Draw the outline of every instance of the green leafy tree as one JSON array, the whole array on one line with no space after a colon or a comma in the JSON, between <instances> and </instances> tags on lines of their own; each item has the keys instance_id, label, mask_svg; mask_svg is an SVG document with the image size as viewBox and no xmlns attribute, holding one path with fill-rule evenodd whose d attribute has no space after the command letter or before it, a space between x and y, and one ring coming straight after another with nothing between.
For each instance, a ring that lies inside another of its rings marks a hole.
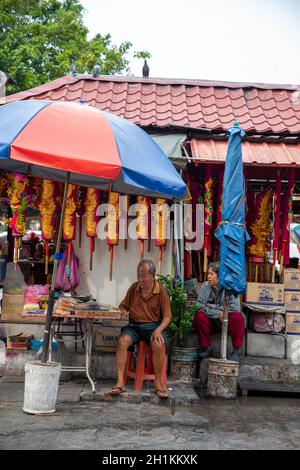
<instances>
[{"instance_id":1,"label":"green leafy tree","mask_svg":"<svg viewBox=\"0 0 300 470\"><path fill-rule=\"evenodd\" d=\"M174 279L169 276L159 276L158 279L159 283L165 287L169 296L172 314L172 320L167 329L170 339L171 339L177 336L180 344L184 344L186 335L190 331L192 330L192 323L194 315L199 309L198 304L190 305L188 304L187 297L180 281Z\"/></svg>"},{"instance_id":2,"label":"green leafy tree","mask_svg":"<svg viewBox=\"0 0 300 470\"><path fill-rule=\"evenodd\" d=\"M77 73L83 73L87 70L91 71L96 63L100 65L102 74L114 74L124 72L129 72L129 64L126 55L133 45L127 40L119 46L113 45L109 34L102 36L98 34L92 39L88 41L88 30L83 22L84 9L79 0L0 0L0 68L16 82L8 86L8 93L13 93L31 88L38 85L68 74L72 63L77 63Z\"/></svg>"}]
</instances>

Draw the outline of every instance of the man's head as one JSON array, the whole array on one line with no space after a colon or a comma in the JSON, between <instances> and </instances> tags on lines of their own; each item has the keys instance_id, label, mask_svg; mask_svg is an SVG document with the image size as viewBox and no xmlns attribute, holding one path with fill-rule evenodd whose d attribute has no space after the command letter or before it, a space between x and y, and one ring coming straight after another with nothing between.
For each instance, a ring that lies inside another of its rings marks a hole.
<instances>
[{"instance_id":1,"label":"man's head","mask_svg":"<svg viewBox=\"0 0 300 470\"><path fill-rule=\"evenodd\" d=\"M218 281L219 267L219 263L217 262L213 262L208 265L208 267L207 278L208 282L211 287L218 287Z\"/></svg>"},{"instance_id":2,"label":"man's head","mask_svg":"<svg viewBox=\"0 0 300 470\"><path fill-rule=\"evenodd\" d=\"M140 261L137 267L137 278L139 286L142 289L151 289L153 285L155 277L156 268L154 263L152 262L154 261L144 259Z\"/></svg>"}]
</instances>

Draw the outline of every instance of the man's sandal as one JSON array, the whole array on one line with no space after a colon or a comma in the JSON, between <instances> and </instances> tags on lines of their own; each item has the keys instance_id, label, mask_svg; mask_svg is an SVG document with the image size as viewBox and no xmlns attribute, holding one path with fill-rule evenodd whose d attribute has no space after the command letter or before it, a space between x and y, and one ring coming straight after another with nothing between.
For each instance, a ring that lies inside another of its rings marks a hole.
<instances>
[{"instance_id":1,"label":"man's sandal","mask_svg":"<svg viewBox=\"0 0 300 470\"><path fill-rule=\"evenodd\" d=\"M116 386L112 388L107 394L113 396L121 395L125 396L129 394L128 393L125 389Z\"/></svg>"},{"instance_id":2,"label":"man's sandal","mask_svg":"<svg viewBox=\"0 0 300 470\"><path fill-rule=\"evenodd\" d=\"M159 398L168 398L168 392L167 390L157 389L153 391Z\"/></svg>"}]
</instances>

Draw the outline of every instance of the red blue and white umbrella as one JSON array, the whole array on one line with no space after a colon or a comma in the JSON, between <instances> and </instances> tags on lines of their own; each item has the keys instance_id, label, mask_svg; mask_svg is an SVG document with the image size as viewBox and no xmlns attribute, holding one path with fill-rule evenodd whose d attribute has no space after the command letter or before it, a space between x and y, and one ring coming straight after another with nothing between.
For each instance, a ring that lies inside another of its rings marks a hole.
<instances>
[{"instance_id":1,"label":"red blue and white umbrella","mask_svg":"<svg viewBox=\"0 0 300 470\"><path fill-rule=\"evenodd\" d=\"M42 363L47 362L49 352L50 332L54 303L56 274L60 255L60 247L64 214L66 205L68 184L72 183L80 185L105 189L111 184L114 192L177 199L184 197L186 189L185 184L166 155L150 136L137 126L116 116L79 103L26 100L0 106L0 169L65 182L64 196L53 268L53 273L45 326L42 356Z\"/></svg>"},{"instance_id":2,"label":"red blue and white umbrella","mask_svg":"<svg viewBox=\"0 0 300 470\"><path fill-rule=\"evenodd\" d=\"M173 165L162 150L147 133L132 123L114 115L83 104L59 101L23 100L0 106L0 168L10 171L32 175L59 181L66 181L67 172L70 172L70 183L106 189L112 183L112 190L121 193L134 194L171 199L179 199L184 197L186 186Z\"/></svg>"}]
</instances>

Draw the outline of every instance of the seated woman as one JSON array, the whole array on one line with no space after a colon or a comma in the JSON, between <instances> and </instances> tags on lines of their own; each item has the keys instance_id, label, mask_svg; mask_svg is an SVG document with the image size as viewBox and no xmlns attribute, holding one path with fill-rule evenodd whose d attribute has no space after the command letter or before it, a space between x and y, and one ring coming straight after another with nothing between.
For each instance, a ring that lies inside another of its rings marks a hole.
<instances>
[{"instance_id":1,"label":"seated woman","mask_svg":"<svg viewBox=\"0 0 300 470\"><path fill-rule=\"evenodd\" d=\"M219 291L218 284L219 263L213 262L208 265L207 282L204 282L199 291L197 302L199 306L199 310L194 316L193 325L197 333L202 351L199 356L203 359L212 356L211 339L211 334L222 331L222 322L224 315L223 309L224 293ZM233 352L229 359L236 361L240 361L241 350L243 343L245 324L244 317L241 311L240 301L239 296L229 295L229 302L228 333L230 335L233 347Z\"/></svg>"}]
</instances>

